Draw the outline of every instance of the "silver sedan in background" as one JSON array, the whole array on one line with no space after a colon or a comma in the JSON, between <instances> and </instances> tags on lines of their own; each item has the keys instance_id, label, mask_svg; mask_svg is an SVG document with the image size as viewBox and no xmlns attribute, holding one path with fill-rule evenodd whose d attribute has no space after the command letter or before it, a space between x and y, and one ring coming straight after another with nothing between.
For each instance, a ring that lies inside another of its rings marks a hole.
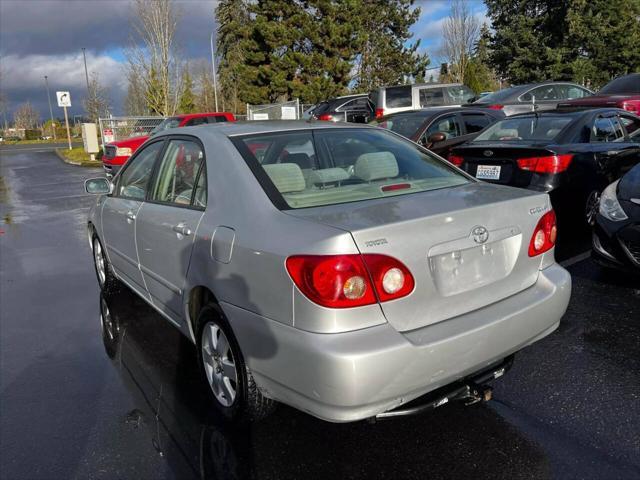
<instances>
[{"instance_id":1,"label":"silver sedan in background","mask_svg":"<svg viewBox=\"0 0 640 480\"><path fill-rule=\"evenodd\" d=\"M86 191L99 194L87 223L99 284L104 291L126 284L197 345L200 365L215 407L227 418L261 418L279 401L329 421L340 422L413 413L458 399L474 401L491 396L486 383L504 373L514 353L554 331L566 309L571 291L571 276L553 260L557 225L547 194L479 182L423 148L391 132L372 127L300 122L251 122L169 130L151 139L129 160L114 180L88 179Z\"/></svg>"}]
</instances>

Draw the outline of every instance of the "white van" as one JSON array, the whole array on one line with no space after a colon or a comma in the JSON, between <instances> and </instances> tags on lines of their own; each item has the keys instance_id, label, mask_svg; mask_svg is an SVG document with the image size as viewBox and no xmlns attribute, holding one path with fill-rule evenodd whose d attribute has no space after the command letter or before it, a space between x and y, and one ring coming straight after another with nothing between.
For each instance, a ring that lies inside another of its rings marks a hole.
<instances>
[{"instance_id":1,"label":"white van","mask_svg":"<svg viewBox=\"0 0 640 480\"><path fill-rule=\"evenodd\" d=\"M476 97L473 91L468 87L459 83L442 84L432 83L417 84L387 87L382 87L370 93L369 98L375 107L375 117L379 118L388 114L410 110L415 110L427 107L438 106L458 106L472 102Z\"/></svg>"}]
</instances>

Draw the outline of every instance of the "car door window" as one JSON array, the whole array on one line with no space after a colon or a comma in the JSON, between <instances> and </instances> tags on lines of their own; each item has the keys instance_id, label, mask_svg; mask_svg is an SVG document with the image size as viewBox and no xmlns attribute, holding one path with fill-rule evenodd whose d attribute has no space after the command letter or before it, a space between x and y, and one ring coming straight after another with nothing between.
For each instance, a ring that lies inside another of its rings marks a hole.
<instances>
[{"instance_id":1,"label":"car door window","mask_svg":"<svg viewBox=\"0 0 640 480\"><path fill-rule=\"evenodd\" d=\"M429 89L419 89L419 97L420 107L422 108L430 106L444 105L444 94L442 88L433 88Z\"/></svg>"},{"instance_id":2,"label":"car door window","mask_svg":"<svg viewBox=\"0 0 640 480\"><path fill-rule=\"evenodd\" d=\"M556 85L557 95L558 99L569 99L582 98L590 95L589 91L585 89L575 85Z\"/></svg>"},{"instance_id":3,"label":"car door window","mask_svg":"<svg viewBox=\"0 0 640 480\"><path fill-rule=\"evenodd\" d=\"M599 117L595 120L592 132L592 142L619 142L624 140L624 135L619 124L609 117Z\"/></svg>"},{"instance_id":4,"label":"car door window","mask_svg":"<svg viewBox=\"0 0 640 480\"><path fill-rule=\"evenodd\" d=\"M640 120L636 118L625 116L620 116L619 119L621 126L625 130L629 140L634 143L640 143Z\"/></svg>"},{"instance_id":5,"label":"car door window","mask_svg":"<svg viewBox=\"0 0 640 480\"><path fill-rule=\"evenodd\" d=\"M535 88L527 92L520 97L520 100L526 102L532 102L534 98L536 102L555 100L558 99L555 87L555 85L546 85L539 87Z\"/></svg>"},{"instance_id":6,"label":"car door window","mask_svg":"<svg viewBox=\"0 0 640 480\"><path fill-rule=\"evenodd\" d=\"M168 144L156 175L150 198L152 201L183 206L190 206L197 181L197 176L204 159L202 147L194 141L179 139L171 139Z\"/></svg>"},{"instance_id":7,"label":"car door window","mask_svg":"<svg viewBox=\"0 0 640 480\"><path fill-rule=\"evenodd\" d=\"M447 115L439 118L435 120L427 130L425 134L427 139L432 133L441 132L446 134L446 140L457 137L461 135L461 130L459 122L457 117L454 113L453 115Z\"/></svg>"},{"instance_id":8,"label":"car door window","mask_svg":"<svg viewBox=\"0 0 640 480\"><path fill-rule=\"evenodd\" d=\"M205 117L196 117L198 118L193 118L189 120L186 122L185 126L195 126L205 124L207 123L207 118Z\"/></svg>"},{"instance_id":9,"label":"car door window","mask_svg":"<svg viewBox=\"0 0 640 480\"><path fill-rule=\"evenodd\" d=\"M159 141L142 148L138 154L128 162L123 172L120 174L116 189L116 195L138 200L144 200L146 195L148 185L155 162L164 144L164 141Z\"/></svg>"},{"instance_id":10,"label":"car door window","mask_svg":"<svg viewBox=\"0 0 640 480\"><path fill-rule=\"evenodd\" d=\"M482 130L492 122L492 117L485 114L477 113L463 113L462 116L464 125L465 125L466 134L470 134L478 132Z\"/></svg>"},{"instance_id":11,"label":"car door window","mask_svg":"<svg viewBox=\"0 0 640 480\"><path fill-rule=\"evenodd\" d=\"M227 122L227 118L226 117L221 115L222 116L214 116L206 117L209 124L211 124L223 122Z\"/></svg>"}]
</instances>

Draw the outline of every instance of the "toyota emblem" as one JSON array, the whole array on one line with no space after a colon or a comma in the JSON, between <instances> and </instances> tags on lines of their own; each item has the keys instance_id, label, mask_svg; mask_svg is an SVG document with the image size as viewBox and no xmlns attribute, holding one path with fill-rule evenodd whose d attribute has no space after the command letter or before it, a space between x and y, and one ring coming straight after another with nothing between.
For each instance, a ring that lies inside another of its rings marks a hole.
<instances>
[{"instance_id":1,"label":"toyota emblem","mask_svg":"<svg viewBox=\"0 0 640 480\"><path fill-rule=\"evenodd\" d=\"M472 229L472 234L473 238L476 243L481 244L485 243L488 239L489 237L489 233L487 229L485 227L481 226L477 226Z\"/></svg>"},{"instance_id":2,"label":"toyota emblem","mask_svg":"<svg viewBox=\"0 0 640 480\"><path fill-rule=\"evenodd\" d=\"M486 150L482 153L485 155L483 156L490 157L492 156L494 152L491 150Z\"/></svg>"}]
</instances>

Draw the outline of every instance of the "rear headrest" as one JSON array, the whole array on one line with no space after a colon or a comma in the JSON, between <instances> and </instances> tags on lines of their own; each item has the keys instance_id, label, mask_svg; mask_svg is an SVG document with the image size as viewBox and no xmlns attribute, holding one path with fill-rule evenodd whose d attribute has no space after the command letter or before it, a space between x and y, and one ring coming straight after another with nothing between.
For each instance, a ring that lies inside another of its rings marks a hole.
<instances>
[{"instance_id":1,"label":"rear headrest","mask_svg":"<svg viewBox=\"0 0 640 480\"><path fill-rule=\"evenodd\" d=\"M519 133L517 129L501 129L494 132L494 133L492 137L495 139L508 138L512 138L519 137Z\"/></svg>"},{"instance_id":2,"label":"rear headrest","mask_svg":"<svg viewBox=\"0 0 640 480\"><path fill-rule=\"evenodd\" d=\"M293 163L283 163L279 164L274 164L262 165L265 171L272 181L280 193L287 193L303 191L306 186L303 174L299 166Z\"/></svg>"},{"instance_id":3,"label":"rear headrest","mask_svg":"<svg viewBox=\"0 0 640 480\"><path fill-rule=\"evenodd\" d=\"M355 176L365 181L370 181L380 179L392 178L397 176L399 172L398 164L394 155L390 152L374 152L360 155L355 164Z\"/></svg>"},{"instance_id":4,"label":"rear headrest","mask_svg":"<svg viewBox=\"0 0 640 480\"><path fill-rule=\"evenodd\" d=\"M342 168L337 167L335 168L330 168L312 171L309 176L308 181L311 185L324 185L330 183L335 183L346 180L350 177L347 171Z\"/></svg>"}]
</instances>

